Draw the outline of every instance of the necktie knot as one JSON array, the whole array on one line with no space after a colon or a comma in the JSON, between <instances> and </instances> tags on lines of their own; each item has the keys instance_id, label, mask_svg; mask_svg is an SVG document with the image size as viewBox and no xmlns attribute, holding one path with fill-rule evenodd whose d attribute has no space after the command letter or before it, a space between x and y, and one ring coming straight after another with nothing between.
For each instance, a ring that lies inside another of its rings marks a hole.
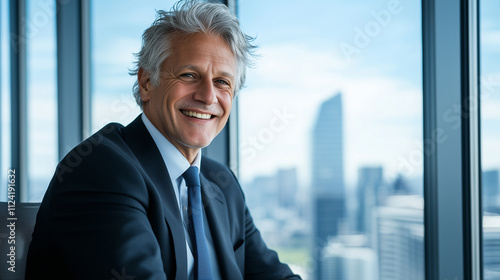
<instances>
[{"instance_id":1,"label":"necktie knot","mask_svg":"<svg viewBox=\"0 0 500 280\"><path fill-rule=\"evenodd\" d=\"M200 182L198 168L195 166L190 166L182 175L185 181L186 181L186 185L188 188L192 186L200 186Z\"/></svg>"}]
</instances>

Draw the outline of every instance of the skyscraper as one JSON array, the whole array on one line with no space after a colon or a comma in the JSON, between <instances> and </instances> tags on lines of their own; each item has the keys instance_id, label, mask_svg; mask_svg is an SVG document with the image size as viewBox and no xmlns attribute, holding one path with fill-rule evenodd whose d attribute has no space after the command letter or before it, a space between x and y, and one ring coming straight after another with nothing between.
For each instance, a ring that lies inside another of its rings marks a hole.
<instances>
[{"instance_id":1,"label":"skyscraper","mask_svg":"<svg viewBox=\"0 0 500 280\"><path fill-rule=\"evenodd\" d=\"M484 276L484 280L491 280L500 279L500 216L497 215L493 216L485 215L483 218L483 252Z\"/></svg>"},{"instance_id":2,"label":"skyscraper","mask_svg":"<svg viewBox=\"0 0 500 280\"><path fill-rule=\"evenodd\" d=\"M483 203L482 201L484 211L489 212L500 214L500 191L499 174L499 170L488 170L482 172L482 197Z\"/></svg>"},{"instance_id":3,"label":"skyscraper","mask_svg":"<svg viewBox=\"0 0 500 280\"><path fill-rule=\"evenodd\" d=\"M297 168L290 168L288 169L279 169L277 172L278 193L279 197L279 203L280 207L291 209L294 209L296 205L297 185L298 185L297 180Z\"/></svg>"},{"instance_id":4,"label":"skyscraper","mask_svg":"<svg viewBox=\"0 0 500 280\"><path fill-rule=\"evenodd\" d=\"M424 249L423 198L416 195L397 195L388 198L386 205L377 209L376 214L376 221L374 232L376 235L376 249L378 253L379 273L379 280L422 280L425 278L424 273Z\"/></svg>"},{"instance_id":5,"label":"skyscraper","mask_svg":"<svg viewBox=\"0 0 500 280\"><path fill-rule=\"evenodd\" d=\"M313 215L313 241L314 250L322 250L330 237L334 237L339 234L341 224L345 216L345 200L343 154L343 128L342 105L341 93L339 93L322 103L313 131L312 140L312 169ZM314 270L314 278L317 280L322 279L321 258L316 258Z\"/></svg>"},{"instance_id":6,"label":"skyscraper","mask_svg":"<svg viewBox=\"0 0 500 280\"><path fill-rule=\"evenodd\" d=\"M342 103L341 94L339 93L322 103L313 131L312 148L312 166L313 170L312 174L313 192L317 195L327 194L345 197L344 182L343 149L343 128Z\"/></svg>"},{"instance_id":7,"label":"skyscraper","mask_svg":"<svg viewBox=\"0 0 500 280\"><path fill-rule=\"evenodd\" d=\"M356 218L356 231L360 233L365 233L369 234L371 230L371 222L372 218L371 214L378 203L379 199L379 193L383 180L383 168L379 165L374 167L363 167L359 169L358 173L357 196L357 200L358 206Z\"/></svg>"},{"instance_id":8,"label":"skyscraper","mask_svg":"<svg viewBox=\"0 0 500 280\"><path fill-rule=\"evenodd\" d=\"M365 247L367 239L365 235L345 235L335 239L331 239L328 244L323 250L321 257L322 261L322 279L347 280L373 280L377 279L376 266L376 253L372 249Z\"/></svg>"}]
</instances>

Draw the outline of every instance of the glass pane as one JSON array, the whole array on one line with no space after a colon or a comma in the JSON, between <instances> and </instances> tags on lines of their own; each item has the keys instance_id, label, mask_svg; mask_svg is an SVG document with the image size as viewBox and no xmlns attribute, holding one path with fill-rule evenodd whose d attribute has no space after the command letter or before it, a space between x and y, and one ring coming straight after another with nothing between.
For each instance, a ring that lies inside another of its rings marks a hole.
<instances>
[{"instance_id":1,"label":"glass pane","mask_svg":"<svg viewBox=\"0 0 500 280\"><path fill-rule=\"evenodd\" d=\"M175 0L166 0L142 1L139 6L137 1L129 0L114 0L112 1L91 1L91 77L92 81L91 94L91 119L92 133L98 130L110 122L118 122L125 125L132 121L140 112L140 108L136 104L132 94L132 87L136 78L128 75L129 69L133 68L135 59L133 54L140 50L142 34L145 29L149 27L155 18L156 10L169 10Z\"/></svg>"},{"instance_id":2,"label":"glass pane","mask_svg":"<svg viewBox=\"0 0 500 280\"><path fill-rule=\"evenodd\" d=\"M41 201L58 162L57 113L57 100L56 47L56 12L55 1L39 1L29 0L27 4L27 17L26 21L27 35L27 117L28 124L27 131L28 179L28 188L27 201Z\"/></svg>"},{"instance_id":3,"label":"glass pane","mask_svg":"<svg viewBox=\"0 0 500 280\"><path fill-rule=\"evenodd\" d=\"M306 2L295 0L260 1L240 0L238 10L243 29L249 34L257 37L255 43L260 46L256 68L249 71L247 86L239 95L239 173L250 210L268 245L279 252L280 258L306 279L382 279L424 279L424 262L423 187L421 5L420 1L388 1L384 0L344 1L315 0Z\"/></svg>"},{"instance_id":4,"label":"glass pane","mask_svg":"<svg viewBox=\"0 0 500 280\"><path fill-rule=\"evenodd\" d=\"M1 182L7 182L7 172L10 159L10 106L10 74L9 39L9 24L8 1L1 1L0 4L0 94L0 161L0 165L2 172L0 176ZM7 184L0 184L0 201L7 201Z\"/></svg>"},{"instance_id":5,"label":"glass pane","mask_svg":"<svg viewBox=\"0 0 500 280\"><path fill-rule=\"evenodd\" d=\"M498 15L500 8L500 2L493 0L482 0L480 4L480 75L481 105L480 109L481 125L482 195L483 219L483 252L484 280L500 279L500 179L499 175L500 167L500 150L497 145L500 141L500 46L500 19Z\"/></svg>"}]
</instances>

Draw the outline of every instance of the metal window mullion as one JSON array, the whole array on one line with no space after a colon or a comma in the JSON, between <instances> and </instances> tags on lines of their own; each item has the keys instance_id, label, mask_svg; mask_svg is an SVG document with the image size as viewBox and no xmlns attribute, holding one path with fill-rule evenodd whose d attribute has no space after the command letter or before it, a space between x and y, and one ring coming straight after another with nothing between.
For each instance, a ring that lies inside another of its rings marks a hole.
<instances>
[{"instance_id":1,"label":"metal window mullion","mask_svg":"<svg viewBox=\"0 0 500 280\"><path fill-rule=\"evenodd\" d=\"M0 100L4 99L3 98L2 85L3 80L2 71L3 63L2 65L3 53L3 38L2 33L3 27L3 23L2 19L3 15L3 9L1 1L0 3ZM5 170L3 166L4 157L2 156L3 154L3 129L2 125L3 121L2 106L3 102L0 101L0 170ZM4 181L3 176L0 175L1 180ZM2 198L3 194L0 194L0 198Z\"/></svg>"},{"instance_id":2,"label":"metal window mullion","mask_svg":"<svg viewBox=\"0 0 500 280\"><path fill-rule=\"evenodd\" d=\"M60 159L83 139L84 123L84 103L84 99L89 97L83 93L88 89L88 85L84 85L84 72L89 70L83 68L84 62L83 49L88 48L87 42L82 39L82 2L79 0L69 0L61 3L57 0L57 57L58 97L58 150Z\"/></svg>"},{"instance_id":3,"label":"metal window mullion","mask_svg":"<svg viewBox=\"0 0 500 280\"><path fill-rule=\"evenodd\" d=\"M464 245L464 262L465 276L469 279L477 280L482 279L482 260L481 256L482 224L482 218L480 192L480 174L479 107L479 54L478 44L479 40L478 5L478 0L466 0L463 5L463 29L464 43L463 54L464 66L463 73L464 89L462 97L463 103L462 105L464 114L463 121L465 123L463 136L464 140L464 153L467 160L464 160L464 205L464 236L465 240Z\"/></svg>"},{"instance_id":4,"label":"metal window mullion","mask_svg":"<svg viewBox=\"0 0 500 280\"><path fill-rule=\"evenodd\" d=\"M462 205L463 193L462 163L464 159L462 145L462 120L461 109L462 99L461 26L461 1L452 1L431 0L422 2L424 105L424 143L426 147L424 154L425 238L425 253L426 280L455 279L464 279L464 270L463 203Z\"/></svg>"},{"instance_id":5,"label":"metal window mullion","mask_svg":"<svg viewBox=\"0 0 500 280\"><path fill-rule=\"evenodd\" d=\"M233 101L232 109L227 123L225 127L208 147L204 148L204 154L230 167L235 174L238 175L238 158L238 102L236 97ZM232 13L237 14L237 2L234 0L212 0L208 2L212 2L226 4Z\"/></svg>"},{"instance_id":6,"label":"metal window mullion","mask_svg":"<svg viewBox=\"0 0 500 280\"><path fill-rule=\"evenodd\" d=\"M239 174L239 152L238 129L239 103L237 97L233 102L232 112L230 116L228 125L229 129L227 138L228 138L228 160L227 164L235 174L237 177ZM237 0L225 0L225 5L227 5L230 11L238 17Z\"/></svg>"},{"instance_id":7,"label":"metal window mullion","mask_svg":"<svg viewBox=\"0 0 500 280\"><path fill-rule=\"evenodd\" d=\"M28 176L27 163L27 121L26 80L27 68L26 64L27 46L26 25L26 0L12 0L9 2L10 30L10 68L11 90L11 164L10 168L15 169L16 174L16 201L25 201L27 198L27 180Z\"/></svg>"},{"instance_id":8,"label":"metal window mullion","mask_svg":"<svg viewBox=\"0 0 500 280\"><path fill-rule=\"evenodd\" d=\"M81 41L82 39L81 45L82 47L81 52L82 58L81 63L82 73L81 71L82 85L82 94L81 98L82 102L82 138L88 138L91 133L91 82L90 73L91 69L90 32L90 0L81 0Z\"/></svg>"},{"instance_id":9,"label":"metal window mullion","mask_svg":"<svg viewBox=\"0 0 500 280\"><path fill-rule=\"evenodd\" d=\"M436 212L438 208L437 189L432 187L437 180L437 165L436 156L429 155L424 152L424 199L425 205L424 210L425 224L424 229L425 275L425 279L429 280L438 279L439 275L438 250L437 241L438 243L438 227L430 225L438 225L438 217ZM424 139L431 139L432 128L436 126L436 104L434 95L435 89L435 50L434 46L435 36L434 28L435 24L434 5L426 1L422 1L422 33L423 55L423 107L424 131L423 133Z\"/></svg>"}]
</instances>

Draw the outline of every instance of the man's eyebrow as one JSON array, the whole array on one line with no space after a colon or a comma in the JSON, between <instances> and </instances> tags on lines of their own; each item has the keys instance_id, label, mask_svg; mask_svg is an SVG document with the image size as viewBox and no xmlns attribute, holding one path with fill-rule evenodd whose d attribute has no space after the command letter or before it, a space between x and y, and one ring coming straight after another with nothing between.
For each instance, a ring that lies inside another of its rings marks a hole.
<instances>
[{"instance_id":1,"label":"man's eyebrow","mask_svg":"<svg viewBox=\"0 0 500 280\"><path fill-rule=\"evenodd\" d=\"M179 67L178 70L186 69L191 69L195 71L200 71L200 68L194 65L187 64L189 65L184 65ZM228 72L224 71L221 72L217 74L224 77L226 77L230 78L234 80L234 75Z\"/></svg>"},{"instance_id":2,"label":"man's eyebrow","mask_svg":"<svg viewBox=\"0 0 500 280\"><path fill-rule=\"evenodd\" d=\"M179 70L187 68L190 69L197 71L199 71L199 68L196 66L188 64L189 65L183 65L179 67Z\"/></svg>"}]
</instances>

